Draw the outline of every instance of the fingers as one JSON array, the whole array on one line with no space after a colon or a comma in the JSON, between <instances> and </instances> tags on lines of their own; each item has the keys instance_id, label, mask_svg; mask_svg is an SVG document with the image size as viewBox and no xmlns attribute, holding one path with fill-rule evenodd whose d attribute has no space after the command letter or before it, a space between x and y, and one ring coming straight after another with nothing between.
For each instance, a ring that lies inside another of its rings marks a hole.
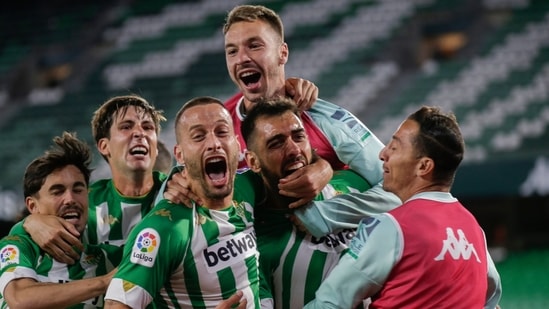
<instances>
[{"instance_id":1,"label":"fingers","mask_svg":"<svg viewBox=\"0 0 549 309\"><path fill-rule=\"evenodd\" d=\"M74 247L69 243L61 239L54 243L49 244L43 249L53 257L53 258L59 262L68 264L72 265L73 264L80 259L80 250L78 250L76 246ZM79 246L83 246L80 243Z\"/></svg>"},{"instance_id":2,"label":"fingers","mask_svg":"<svg viewBox=\"0 0 549 309\"><path fill-rule=\"evenodd\" d=\"M243 295L243 291L237 291L236 293L231 296L227 299L219 303L216 307L216 309L226 309L234 307L232 306L238 304L238 307L235 308L243 309L246 308L247 302L245 298L241 301L240 301Z\"/></svg>"}]
</instances>

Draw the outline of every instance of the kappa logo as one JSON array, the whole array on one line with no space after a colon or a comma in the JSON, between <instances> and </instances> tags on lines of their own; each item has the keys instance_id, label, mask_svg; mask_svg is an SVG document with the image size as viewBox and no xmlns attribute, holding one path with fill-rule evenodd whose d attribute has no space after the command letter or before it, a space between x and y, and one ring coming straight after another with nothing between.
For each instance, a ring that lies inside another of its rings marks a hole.
<instances>
[{"instance_id":1,"label":"kappa logo","mask_svg":"<svg viewBox=\"0 0 549 309\"><path fill-rule=\"evenodd\" d=\"M150 228L146 228L139 233L132 249L131 258L131 262L137 264L149 267L152 267L156 258L158 252L158 248L160 244L160 238L156 230Z\"/></svg>"},{"instance_id":2,"label":"kappa logo","mask_svg":"<svg viewBox=\"0 0 549 309\"><path fill-rule=\"evenodd\" d=\"M12 264L18 264L19 262L19 258L20 254L18 248L15 246L11 245L7 245L0 250L0 268L4 268L6 266Z\"/></svg>"},{"instance_id":3,"label":"kappa logo","mask_svg":"<svg viewBox=\"0 0 549 309\"><path fill-rule=\"evenodd\" d=\"M455 234L452 228L446 227L447 239L443 240L443 244L442 249L438 256L434 258L437 261L444 260L446 253L449 253L453 260L457 260L461 258L465 260L469 260L472 254L475 256L477 262L481 263L473 244L469 243L465 236L464 232L460 229L457 229L457 233L459 238L456 238Z\"/></svg>"}]
</instances>

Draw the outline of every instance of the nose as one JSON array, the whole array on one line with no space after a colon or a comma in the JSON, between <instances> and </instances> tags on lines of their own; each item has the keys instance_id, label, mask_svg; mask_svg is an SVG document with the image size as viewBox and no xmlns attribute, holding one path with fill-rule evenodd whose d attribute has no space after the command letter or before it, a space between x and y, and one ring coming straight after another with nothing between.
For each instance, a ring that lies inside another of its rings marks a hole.
<instances>
[{"instance_id":1,"label":"nose","mask_svg":"<svg viewBox=\"0 0 549 309\"><path fill-rule=\"evenodd\" d=\"M288 139L288 141L286 144L286 151L288 155L292 156L296 156L301 153L301 148L300 148L298 143L291 139Z\"/></svg>"},{"instance_id":2,"label":"nose","mask_svg":"<svg viewBox=\"0 0 549 309\"><path fill-rule=\"evenodd\" d=\"M386 152L387 146L386 146L384 147L383 147L379 154L379 159L382 161L386 161L387 156Z\"/></svg>"},{"instance_id":3,"label":"nose","mask_svg":"<svg viewBox=\"0 0 549 309\"><path fill-rule=\"evenodd\" d=\"M244 49L240 49L237 54L237 64L240 64L245 63L250 61L250 58L246 50Z\"/></svg>"},{"instance_id":4,"label":"nose","mask_svg":"<svg viewBox=\"0 0 549 309\"><path fill-rule=\"evenodd\" d=\"M144 135L144 129L140 126L135 126L135 127L133 131L133 136L136 137L143 137Z\"/></svg>"},{"instance_id":5,"label":"nose","mask_svg":"<svg viewBox=\"0 0 549 309\"><path fill-rule=\"evenodd\" d=\"M75 203L77 200L77 193L72 190L66 190L63 196L63 203L67 205L71 205Z\"/></svg>"},{"instance_id":6,"label":"nose","mask_svg":"<svg viewBox=\"0 0 549 309\"><path fill-rule=\"evenodd\" d=\"M208 150L212 150L214 151L221 148L221 143L218 137L214 134L208 134L206 138L207 148Z\"/></svg>"}]
</instances>

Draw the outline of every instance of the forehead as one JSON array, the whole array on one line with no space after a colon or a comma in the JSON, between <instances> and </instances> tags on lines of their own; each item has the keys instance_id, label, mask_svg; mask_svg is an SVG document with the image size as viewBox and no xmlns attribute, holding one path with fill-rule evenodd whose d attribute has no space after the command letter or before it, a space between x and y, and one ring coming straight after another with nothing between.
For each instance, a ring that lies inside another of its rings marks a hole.
<instances>
[{"instance_id":1,"label":"forehead","mask_svg":"<svg viewBox=\"0 0 549 309\"><path fill-rule=\"evenodd\" d=\"M411 144L414 139L417 135L419 131L419 124L415 121L408 119L401 123L401 124L397 130L394 135L394 138L398 140L402 143L404 143Z\"/></svg>"},{"instance_id":2,"label":"forehead","mask_svg":"<svg viewBox=\"0 0 549 309\"><path fill-rule=\"evenodd\" d=\"M68 165L63 167L62 167L55 170L51 173L45 178L44 183L41 188L41 190L48 190L52 187L57 185L68 186L72 186L73 183L77 182L81 182L85 184L85 178L81 171L77 167L73 165Z\"/></svg>"},{"instance_id":3,"label":"forehead","mask_svg":"<svg viewBox=\"0 0 549 309\"><path fill-rule=\"evenodd\" d=\"M206 127L207 126L213 126L218 122L230 124L232 128L232 120L229 113L225 108L220 105L215 103L210 104L193 106L184 111L181 117L180 122L182 123L182 127L186 129L192 129L193 127L200 126Z\"/></svg>"},{"instance_id":4,"label":"forehead","mask_svg":"<svg viewBox=\"0 0 549 309\"><path fill-rule=\"evenodd\" d=\"M252 38L276 38L277 34L275 30L265 21L259 19L252 21L240 21L233 24L231 26L225 35L225 40L226 44L236 43L240 40L248 40Z\"/></svg>"},{"instance_id":5,"label":"forehead","mask_svg":"<svg viewBox=\"0 0 549 309\"><path fill-rule=\"evenodd\" d=\"M115 121L123 121L129 119L149 120L153 120L150 114L146 113L144 109L140 107L131 105L126 106L126 107L119 109L115 112Z\"/></svg>"},{"instance_id":6,"label":"forehead","mask_svg":"<svg viewBox=\"0 0 549 309\"><path fill-rule=\"evenodd\" d=\"M276 135L281 134L290 135L293 131L304 128L303 127L301 120L298 116L288 110L281 115L271 116L263 116L258 118L256 122L256 128L260 136L267 138Z\"/></svg>"}]
</instances>

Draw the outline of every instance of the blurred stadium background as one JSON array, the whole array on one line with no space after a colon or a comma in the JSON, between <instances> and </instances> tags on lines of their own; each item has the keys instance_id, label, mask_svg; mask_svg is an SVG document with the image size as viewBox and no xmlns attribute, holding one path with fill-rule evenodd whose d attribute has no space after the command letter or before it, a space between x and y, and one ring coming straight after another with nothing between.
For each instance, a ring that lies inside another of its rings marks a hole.
<instances>
[{"instance_id":1,"label":"blurred stadium background","mask_svg":"<svg viewBox=\"0 0 549 309\"><path fill-rule=\"evenodd\" d=\"M501 308L549 308L549 70L549 0L317 0L277 1L259 0L252 3L266 5L279 13L283 19L290 52L287 74L312 80L320 87L320 96L352 111L385 142L407 114L423 104L438 105L457 114L467 145L466 158L458 174L453 192L476 216L484 229L502 278L504 291ZM214 0L192 1L158 0L76 1L54 0L50 1L12 1L4 3L0 16L0 194L2 229L3 236L23 208L21 179L26 164L49 145L51 138L64 130L73 131L93 145L90 129L91 113L110 96L134 93L142 95L172 119L182 103L197 95L209 95L225 99L237 91L226 73L221 28L225 14L235 5L252 2L237 0ZM94 178L108 177L108 169L96 153ZM167 123L161 136L170 149L174 145L173 124Z\"/></svg>"}]
</instances>

